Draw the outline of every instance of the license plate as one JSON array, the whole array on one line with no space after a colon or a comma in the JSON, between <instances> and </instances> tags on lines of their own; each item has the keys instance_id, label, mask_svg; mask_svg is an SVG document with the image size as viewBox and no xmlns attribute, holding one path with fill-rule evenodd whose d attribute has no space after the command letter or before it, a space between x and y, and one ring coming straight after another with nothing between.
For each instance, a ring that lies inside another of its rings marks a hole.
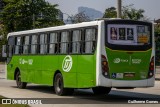
<instances>
[{"instance_id":1,"label":"license plate","mask_svg":"<svg viewBox=\"0 0 160 107\"><path fill-rule=\"evenodd\" d=\"M124 77L135 77L135 73L124 73Z\"/></svg>"}]
</instances>

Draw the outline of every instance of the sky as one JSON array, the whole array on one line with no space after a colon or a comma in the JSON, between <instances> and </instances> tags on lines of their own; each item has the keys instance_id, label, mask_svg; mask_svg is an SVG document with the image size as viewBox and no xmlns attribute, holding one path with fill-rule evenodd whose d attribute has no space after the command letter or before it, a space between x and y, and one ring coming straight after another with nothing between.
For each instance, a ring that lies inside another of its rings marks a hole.
<instances>
[{"instance_id":1,"label":"sky","mask_svg":"<svg viewBox=\"0 0 160 107\"><path fill-rule=\"evenodd\" d=\"M52 4L56 4L60 5L57 7L64 13L68 13L66 14L72 15L76 14L78 11L78 7L82 6L85 7L93 8L102 12L103 14L105 10L105 9L113 6L116 7L117 7L117 0L46 0ZM160 19L160 0L122 0L122 5L125 6L130 4L134 4L134 7L137 9L144 9L145 11L144 15L151 19L152 20L156 19Z\"/></svg>"}]
</instances>

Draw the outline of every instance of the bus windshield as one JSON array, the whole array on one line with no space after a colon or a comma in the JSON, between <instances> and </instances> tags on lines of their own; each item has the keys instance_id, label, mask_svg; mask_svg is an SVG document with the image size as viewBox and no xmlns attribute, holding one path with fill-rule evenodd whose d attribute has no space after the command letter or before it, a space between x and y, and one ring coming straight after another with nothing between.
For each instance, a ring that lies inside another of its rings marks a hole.
<instances>
[{"instance_id":1,"label":"bus windshield","mask_svg":"<svg viewBox=\"0 0 160 107\"><path fill-rule=\"evenodd\" d=\"M150 41L150 37L151 33L150 31L150 27L145 25L130 25L114 24L109 24L107 30L108 28L107 32L108 36L108 42L111 44L126 45L144 45L151 44Z\"/></svg>"}]
</instances>

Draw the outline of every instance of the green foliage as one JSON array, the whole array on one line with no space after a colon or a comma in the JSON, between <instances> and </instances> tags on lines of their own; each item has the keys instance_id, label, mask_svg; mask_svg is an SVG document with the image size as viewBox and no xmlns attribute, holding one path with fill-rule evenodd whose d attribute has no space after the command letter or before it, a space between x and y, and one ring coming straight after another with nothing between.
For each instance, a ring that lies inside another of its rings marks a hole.
<instances>
[{"instance_id":1,"label":"green foliage","mask_svg":"<svg viewBox=\"0 0 160 107\"><path fill-rule=\"evenodd\" d=\"M60 22L62 21L57 20L58 10L59 12L59 10L55 8L59 5L56 5L58 4L52 5L44 0L4 0L6 4L6 5L2 11L1 13L1 17L0 17L3 23L4 27L4 28L7 32L13 32L17 31L28 30L34 28L39 28L53 26L59 25L64 23Z\"/></svg>"},{"instance_id":2,"label":"green foliage","mask_svg":"<svg viewBox=\"0 0 160 107\"><path fill-rule=\"evenodd\" d=\"M144 17L143 13L146 12L142 9L138 9L138 10L133 7L133 4L132 4L128 6L123 6L122 13L122 18L125 19L139 20L143 18L144 18Z\"/></svg>"},{"instance_id":3,"label":"green foliage","mask_svg":"<svg viewBox=\"0 0 160 107\"><path fill-rule=\"evenodd\" d=\"M160 25L158 24L156 25L155 26L155 31L156 35L160 35Z\"/></svg>"},{"instance_id":4,"label":"green foliage","mask_svg":"<svg viewBox=\"0 0 160 107\"><path fill-rule=\"evenodd\" d=\"M156 25L155 26L155 36L156 50L156 59L155 57L156 61L156 65L158 65L159 67L160 63L160 25L158 24Z\"/></svg>"},{"instance_id":5,"label":"green foliage","mask_svg":"<svg viewBox=\"0 0 160 107\"><path fill-rule=\"evenodd\" d=\"M2 52L1 54L2 50L2 46L4 43L5 45L7 41L6 36L3 35L7 35L6 32L5 30L4 32L4 27L1 23L0 25L0 36L2 36L2 39L0 39L0 58L0 62L5 61L5 60L6 59L1 57L2 55L1 56Z\"/></svg>"},{"instance_id":6,"label":"green foliage","mask_svg":"<svg viewBox=\"0 0 160 107\"><path fill-rule=\"evenodd\" d=\"M126 6L123 6L122 9L122 19L128 19L137 20L146 19L143 14L144 14L145 11L142 9L138 9L138 10L133 7L133 4L130 5ZM109 7L111 8L107 8L105 12L103 17L106 18L116 18L117 16L117 12L115 7Z\"/></svg>"},{"instance_id":7,"label":"green foliage","mask_svg":"<svg viewBox=\"0 0 160 107\"><path fill-rule=\"evenodd\" d=\"M116 18L117 16L117 12L115 7L109 7L111 8L107 8L105 11L103 18Z\"/></svg>"},{"instance_id":8,"label":"green foliage","mask_svg":"<svg viewBox=\"0 0 160 107\"><path fill-rule=\"evenodd\" d=\"M156 58L155 62L156 60L156 65L160 65L160 34L157 38L156 36L156 42L155 40L156 46L156 57L155 60Z\"/></svg>"},{"instance_id":9,"label":"green foliage","mask_svg":"<svg viewBox=\"0 0 160 107\"><path fill-rule=\"evenodd\" d=\"M59 11L57 8L58 4L52 5L44 0L3 0L3 1L5 5L0 13L0 35L3 35L3 39L1 40L0 41L0 60L2 59L1 56L2 44L5 44L6 42L7 34L10 32L14 32L19 31L28 30L36 28L41 28L55 26L64 24L63 22L57 19L57 18Z\"/></svg>"}]
</instances>

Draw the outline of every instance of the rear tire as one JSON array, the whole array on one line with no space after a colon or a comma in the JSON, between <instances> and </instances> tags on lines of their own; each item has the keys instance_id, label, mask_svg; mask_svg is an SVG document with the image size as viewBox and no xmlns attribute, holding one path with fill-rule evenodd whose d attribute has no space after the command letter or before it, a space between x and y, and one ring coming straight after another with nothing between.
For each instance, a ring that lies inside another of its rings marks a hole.
<instances>
[{"instance_id":1,"label":"rear tire","mask_svg":"<svg viewBox=\"0 0 160 107\"><path fill-rule=\"evenodd\" d=\"M60 96L67 95L72 95L74 93L74 89L72 88L64 88L64 84L62 75L60 74L62 73L57 73L54 80L54 89L56 94Z\"/></svg>"},{"instance_id":2,"label":"rear tire","mask_svg":"<svg viewBox=\"0 0 160 107\"><path fill-rule=\"evenodd\" d=\"M111 89L110 87L93 87L92 90L93 91L95 95L101 95L110 94L108 93L112 90Z\"/></svg>"},{"instance_id":3,"label":"rear tire","mask_svg":"<svg viewBox=\"0 0 160 107\"><path fill-rule=\"evenodd\" d=\"M17 87L21 89L25 89L27 85L27 83L25 82L21 82L21 76L19 70L16 74L16 81Z\"/></svg>"}]
</instances>

